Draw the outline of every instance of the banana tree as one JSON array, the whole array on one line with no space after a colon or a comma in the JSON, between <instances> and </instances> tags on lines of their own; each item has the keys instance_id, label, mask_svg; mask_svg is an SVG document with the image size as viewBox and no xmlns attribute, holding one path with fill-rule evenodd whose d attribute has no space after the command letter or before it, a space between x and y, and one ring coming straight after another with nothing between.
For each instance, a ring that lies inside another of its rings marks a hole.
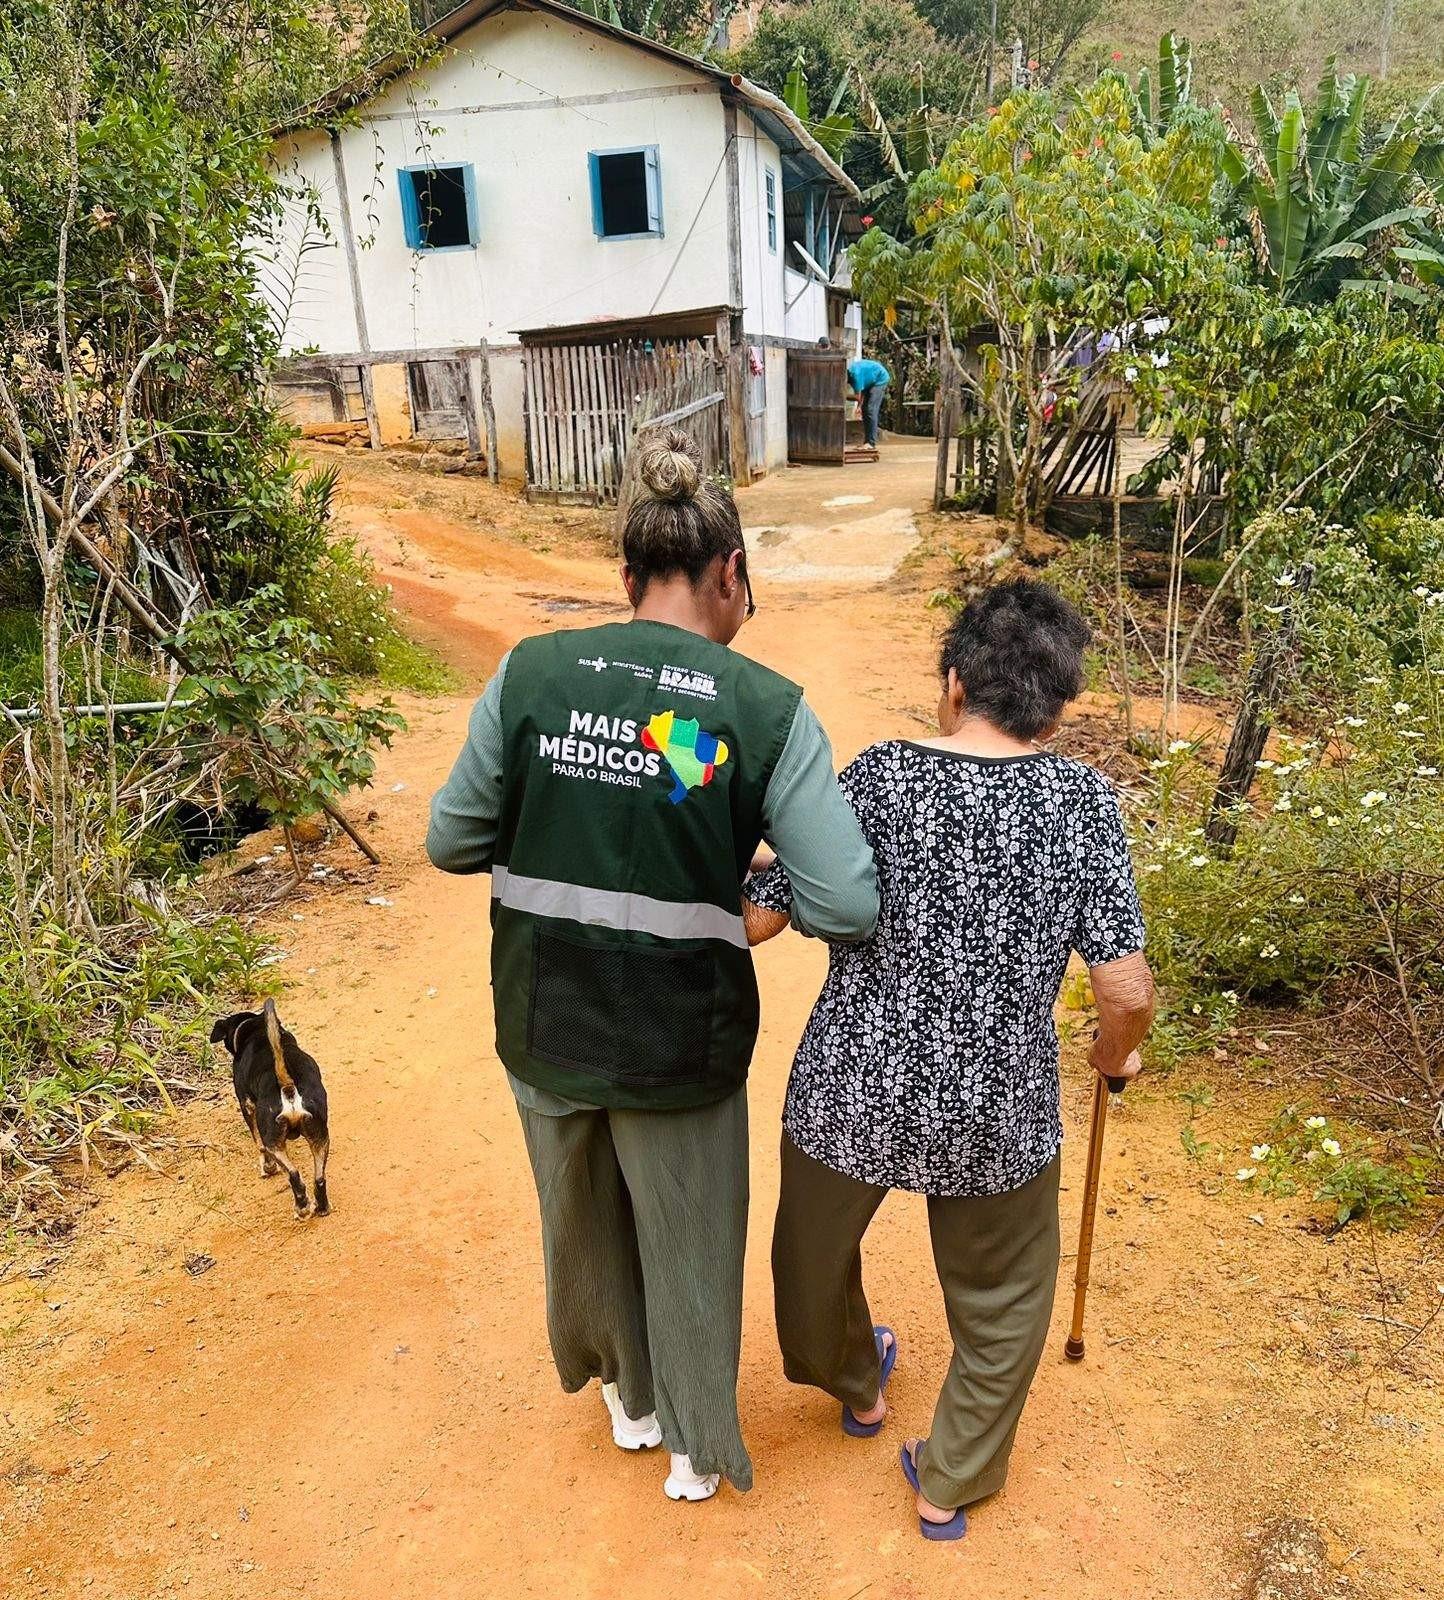
<instances>
[{"instance_id":1,"label":"banana tree","mask_svg":"<svg viewBox=\"0 0 1444 1600\"><path fill-rule=\"evenodd\" d=\"M1433 111L1433 95L1401 113L1382 135L1368 142L1362 128L1369 79L1339 76L1331 59L1320 82L1311 115L1295 90L1289 92L1279 113L1261 86L1252 95L1253 138L1248 147L1235 138L1225 146L1222 169L1240 199L1253 211L1260 266L1284 300L1323 302L1333 299L1346 287L1379 286L1404 299L1421 299L1422 287L1444 278L1444 236L1440 230L1441 185L1444 181L1444 133Z\"/></svg>"},{"instance_id":2,"label":"banana tree","mask_svg":"<svg viewBox=\"0 0 1444 1600\"><path fill-rule=\"evenodd\" d=\"M863 191L863 203L871 203L897 188L905 189L912 179L936 163L932 135L932 111L927 102L921 63L917 69L916 101L898 129L890 125L861 69L853 62L837 83L823 119L812 120L808 87L800 53L786 80L782 99L834 159L840 162L853 136L860 129L873 136L887 175ZM857 119L840 109L850 90L857 108Z\"/></svg>"},{"instance_id":3,"label":"banana tree","mask_svg":"<svg viewBox=\"0 0 1444 1600\"><path fill-rule=\"evenodd\" d=\"M1192 103L1192 50L1190 41L1170 31L1160 38L1156 76L1156 82L1148 67L1141 68L1133 93L1140 135L1146 142L1155 142L1167 135L1177 111Z\"/></svg>"},{"instance_id":4,"label":"banana tree","mask_svg":"<svg viewBox=\"0 0 1444 1600\"><path fill-rule=\"evenodd\" d=\"M803 56L800 51L786 79L782 99L834 161L840 163L855 126L854 118L839 109L849 86L849 75L845 74L838 82L823 118L816 121L812 119L808 86L803 68Z\"/></svg>"}]
</instances>

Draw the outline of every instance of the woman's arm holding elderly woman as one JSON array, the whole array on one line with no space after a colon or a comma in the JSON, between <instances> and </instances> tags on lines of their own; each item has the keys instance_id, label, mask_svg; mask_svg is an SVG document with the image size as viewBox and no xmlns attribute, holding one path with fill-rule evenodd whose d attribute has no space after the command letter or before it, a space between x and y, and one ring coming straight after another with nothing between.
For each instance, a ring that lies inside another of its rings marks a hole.
<instances>
[{"instance_id":1,"label":"woman's arm holding elderly woman","mask_svg":"<svg viewBox=\"0 0 1444 1600\"><path fill-rule=\"evenodd\" d=\"M790 922L802 932L834 942L855 942L871 936L879 913L874 857L833 771L831 744L805 700L798 705L792 728L763 800L763 831L778 860L763 874L750 880L744 889L744 919L748 918L747 901L756 890L747 934L752 944L773 936Z\"/></svg>"}]
</instances>

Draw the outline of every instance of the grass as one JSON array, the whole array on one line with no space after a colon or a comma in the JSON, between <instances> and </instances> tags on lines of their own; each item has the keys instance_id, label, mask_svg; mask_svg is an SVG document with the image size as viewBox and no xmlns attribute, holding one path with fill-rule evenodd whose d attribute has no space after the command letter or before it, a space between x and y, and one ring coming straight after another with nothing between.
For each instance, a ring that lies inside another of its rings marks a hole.
<instances>
[{"instance_id":1,"label":"grass","mask_svg":"<svg viewBox=\"0 0 1444 1600\"><path fill-rule=\"evenodd\" d=\"M430 697L456 692L461 686L462 679L452 668L420 643L393 627L388 635L381 640L376 649L378 682L385 688L405 690Z\"/></svg>"},{"instance_id":2,"label":"grass","mask_svg":"<svg viewBox=\"0 0 1444 1600\"><path fill-rule=\"evenodd\" d=\"M11 605L0 608L0 705L16 708L34 706L40 697L42 680L40 656L41 642L38 612L34 606ZM107 666L108 691L120 701L149 699L162 692L161 680L135 666L111 664ZM80 675L80 661L74 660L72 678Z\"/></svg>"},{"instance_id":3,"label":"grass","mask_svg":"<svg viewBox=\"0 0 1444 1600\"><path fill-rule=\"evenodd\" d=\"M152 917L148 926L115 931L103 946L53 925L38 930L28 964L16 943L0 945L0 1138L5 1148L0 1173L9 1182L42 1172L48 1163L79 1153L84 1159L108 1146L129 1146L193 1079L209 1071L208 1038L212 995L256 988L263 942L231 918L201 919L174 912Z\"/></svg>"}]
</instances>

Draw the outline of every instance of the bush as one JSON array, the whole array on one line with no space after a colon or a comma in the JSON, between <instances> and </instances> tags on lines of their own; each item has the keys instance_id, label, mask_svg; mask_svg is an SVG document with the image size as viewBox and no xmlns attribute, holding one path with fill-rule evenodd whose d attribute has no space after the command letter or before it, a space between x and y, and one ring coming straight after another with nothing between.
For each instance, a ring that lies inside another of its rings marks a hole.
<instances>
[{"instance_id":1,"label":"bush","mask_svg":"<svg viewBox=\"0 0 1444 1600\"><path fill-rule=\"evenodd\" d=\"M286 825L369 783L375 768L373 747L388 746L405 723L386 698L373 705L359 702L341 681L325 676L315 665L325 652L322 639L302 620L284 614L280 589L266 588L235 609L206 612L186 630L186 651L210 669L185 680L188 703L179 717L178 739L220 757L215 782L228 803L253 804Z\"/></svg>"},{"instance_id":2,"label":"bush","mask_svg":"<svg viewBox=\"0 0 1444 1600\"><path fill-rule=\"evenodd\" d=\"M114 937L103 951L88 937L50 925L36 931L38 947L27 952L18 941L0 940L0 1179L8 1183L39 1163L80 1150L86 1156L102 1144L128 1143L178 1091L177 1072L205 1065L211 1017L199 1007L213 993L254 990L262 945L234 919L199 920L175 910L152 913L126 937Z\"/></svg>"}]
</instances>

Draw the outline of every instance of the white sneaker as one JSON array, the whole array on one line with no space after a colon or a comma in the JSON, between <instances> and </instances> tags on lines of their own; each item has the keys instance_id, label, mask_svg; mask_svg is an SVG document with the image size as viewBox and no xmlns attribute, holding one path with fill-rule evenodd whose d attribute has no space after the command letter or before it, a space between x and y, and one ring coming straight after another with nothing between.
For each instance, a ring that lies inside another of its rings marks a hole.
<instances>
[{"instance_id":1,"label":"white sneaker","mask_svg":"<svg viewBox=\"0 0 1444 1600\"><path fill-rule=\"evenodd\" d=\"M659 1446L662 1442L662 1434L655 1413L634 1420L628 1416L622 1404L616 1383L602 1384L601 1394L611 1418L614 1443L622 1449L634 1451Z\"/></svg>"},{"instance_id":2,"label":"white sneaker","mask_svg":"<svg viewBox=\"0 0 1444 1600\"><path fill-rule=\"evenodd\" d=\"M720 1478L719 1474L700 1475L694 1472L688 1455L673 1452L670 1457L671 1469L663 1487L666 1494L671 1500L697 1502L704 1501L714 1496L718 1490Z\"/></svg>"}]
</instances>

